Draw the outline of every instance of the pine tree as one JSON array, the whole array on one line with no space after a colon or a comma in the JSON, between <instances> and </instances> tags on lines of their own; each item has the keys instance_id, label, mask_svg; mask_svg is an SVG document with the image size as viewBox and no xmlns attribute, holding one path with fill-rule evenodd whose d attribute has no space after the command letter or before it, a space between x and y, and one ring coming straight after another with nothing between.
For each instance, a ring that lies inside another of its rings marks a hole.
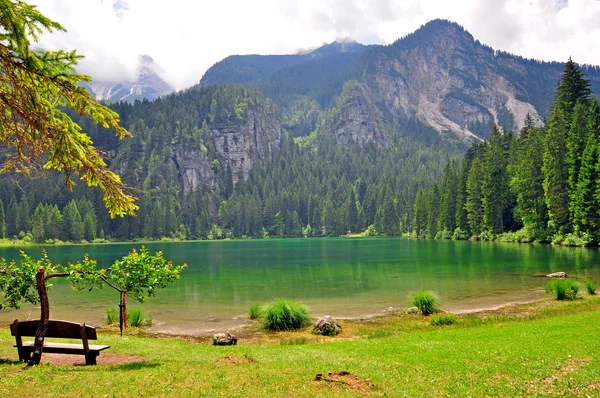
<instances>
[{"instance_id":1,"label":"pine tree","mask_svg":"<svg viewBox=\"0 0 600 398\"><path fill-rule=\"evenodd\" d=\"M589 80L585 78L585 75L577 63L573 62L570 56L566 64L559 84L557 90L555 103L560 105L565 113L564 117L568 120L570 120L571 114L578 101L586 104L592 94Z\"/></svg>"},{"instance_id":2,"label":"pine tree","mask_svg":"<svg viewBox=\"0 0 600 398\"><path fill-rule=\"evenodd\" d=\"M84 225L79 211L75 200L71 200L65 207L63 210L63 234L66 240L69 240L74 242L78 242L84 239Z\"/></svg>"},{"instance_id":3,"label":"pine tree","mask_svg":"<svg viewBox=\"0 0 600 398\"><path fill-rule=\"evenodd\" d=\"M514 212L515 218L522 223L525 228L533 234L532 238L545 240L548 220L547 215L547 208L544 196L544 190L543 186L544 176L542 172L543 160L544 129L525 124L517 143L516 158L511 161L510 168L510 189L516 196L516 206Z\"/></svg>"},{"instance_id":4,"label":"pine tree","mask_svg":"<svg viewBox=\"0 0 600 398\"><path fill-rule=\"evenodd\" d=\"M6 230L6 222L4 208L3 202L0 199L0 239L3 239L7 237Z\"/></svg>"},{"instance_id":5,"label":"pine tree","mask_svg":"<svg viewBox=\"0 0 600 398\"><path fill-rule=\"evenodd\" d=\"M549 219L548 225L551 233L562 233L566 232L570 229L569 222L568 169L565 150L566 146L567 122L565 111L561 105L557 103L548 122L547 132L544 139L543 168L544 179L543 184Z\"/></svg>"},{"instance_id":6,"label":"pine tree","mask_svg":"<svg viewBox=\"0 0 600 398\"><path fill-rule=\"evenodd\" d=\"M26 195L22 195L18 206L16 218L15 223L16 233L24 232L29 232L31 228L31 221L29 204Z\"/></svg>"},{"instance_id":7,"label":"pine tree","mask_svg":"<svg viewBox=\"0 0 600 398\"><path fill-rule=\"evenodd\" d=\"M581 167L578 174L578 181L576 189L572 195L571 208L573 219L573 224L575 232L587 232L597 236L597 231L600 226L600 204L596 197L595 193L600 179L600 160L598 143L594 137L590 136L587 141L581 162Z\"/></svg>"},{"instance_id":8,"label":"pine tree","mask_svg":"<svg viewBox=\"0 0 600 398\"><path fill-rule=\"evenodd\" d=\"M583 102L578 101L573 110L571 124L568 132L566 141L567 149L568 183L569 208L571 221L574 219L574 201L578 184L578 175L581 167L582 157L587 139L587 109Z\"/></svg>"},{"instance_id":9,"label":"pine tree","mask_svg":"<svg viewBox=\"0 0 600 398\"><path fill-rule=\"evenodd\" d=\"M479 235L483 230L483 196L482 192L483 178L483 163L480 157L476 157L473 161L468 175L466 191L467 195L465 206L467 212L467 216L471 232L475 235Z\"/></svg>"},{"instance_id":10,"label":"pine tree","mask_svg":"<svg viewBox=\"0 0 600 398\"><path fill-rule=\"evenodd\" d=\"M503 217L503 213L506 207L508 196L508 173L507 169L508 151L508 145L505 135L501 133L497 126L494 125L490 138L489 143L485 148L483 160L483 178L481 187L483 211L483 218L484 228L495 233L503 232L504 228Z\"/></svg>"}]
</instances>

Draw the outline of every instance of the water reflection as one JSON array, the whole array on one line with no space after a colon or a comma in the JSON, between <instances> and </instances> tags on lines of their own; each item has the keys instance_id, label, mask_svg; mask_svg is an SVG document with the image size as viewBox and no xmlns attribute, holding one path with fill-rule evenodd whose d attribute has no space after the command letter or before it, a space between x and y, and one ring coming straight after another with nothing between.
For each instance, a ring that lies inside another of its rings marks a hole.
<instances>
[{"instance_id":1,"label":"water reflection","mask_svg":"<svg viewBox=\"0 0 600 398\"><path fill-rule=\"evenodd\" d=\"M409 292L421 289L436 291L449 310L539 297L545 279L533 276L563 270L580 280L600 277L598 249L565 248L546 245L500 244L481 242L425 241L369 238L365 239L313 239L169 243L154 243L146 245L152 251L163 250L166 257L177 263L185 262L189 265L179 281L162 291L144 305L161 327L172 325L179 328L228 322L246 312L250 304L266 302L279 297L298 299L309 305L314 312L342 316L361 316L381 311L389 306L404 307ZM89 293L73 294L66 283L57 282L51 291L52 316L99 324L102 320L105 308L116 305L118 294L110 289ZM48 253L56 262L75 261L87 253L105 267L131 250L133 244L48 247ZM37 309L26 305L23 311L0 312L0 322L7 323L18 317L36 316ZM18 258L18 248L0 248L0 255L6 258ZM28 254L38 257L40 248L28 247Z\"/></svg>"}]
</instances>

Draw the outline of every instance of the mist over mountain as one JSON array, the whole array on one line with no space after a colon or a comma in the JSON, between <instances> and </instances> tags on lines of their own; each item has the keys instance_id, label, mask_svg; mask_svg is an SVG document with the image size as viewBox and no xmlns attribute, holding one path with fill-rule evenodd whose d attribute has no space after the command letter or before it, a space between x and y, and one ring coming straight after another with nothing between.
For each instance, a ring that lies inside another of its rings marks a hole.
<instances>
[{"instance_id":1,"label":"mist over mountain","mask_svg":"<svg viewBox=\"0 0 600 398\"><path fill-rule=\"evenodd\" d=\"M146 99L151 101L173 92L174 88L163 79L160 75L164 73L161 67L150 57L146 55L139 56L138 65L133 80L129 81L128 79L118 82L110 82L94 80L88 84L88 88L97 99L108 102L141 100Z\"/></svg>"}]
</instances>

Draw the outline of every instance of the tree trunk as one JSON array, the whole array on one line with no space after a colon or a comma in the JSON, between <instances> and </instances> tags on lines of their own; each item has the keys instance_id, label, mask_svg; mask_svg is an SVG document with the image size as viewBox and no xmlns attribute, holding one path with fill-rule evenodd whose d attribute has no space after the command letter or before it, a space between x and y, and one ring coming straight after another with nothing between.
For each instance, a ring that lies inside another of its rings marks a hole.
<instances>
[{"instance_id":1,"label":"tree trunk","mask_svg":"<svg viewBox=\"0 0 600 398\"><path fill-rule=\"evenodd\" d=\"M36 334L34 344L34 349L31 357L28 363L28 367L39 364L41 359L44 341L49 319L49 303L46 285L46 276L44 268L40 268L36 275L36 285L39 295L41 312L40 313L40 322Z\"/></svg>"}]
</instances>

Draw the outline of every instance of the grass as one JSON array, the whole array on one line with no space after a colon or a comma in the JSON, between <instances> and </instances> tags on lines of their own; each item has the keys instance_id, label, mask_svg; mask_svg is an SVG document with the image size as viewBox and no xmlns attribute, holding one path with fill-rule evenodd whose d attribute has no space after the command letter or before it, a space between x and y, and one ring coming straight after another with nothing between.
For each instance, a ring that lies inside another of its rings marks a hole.
<instances>
[{"instance_id":1,"label":"grass","mask_svg":"<svg viewBox=\"0 0 600 398\"><path fill-rule=\"evenodd\" d=\"M140 308L136 307L137 308L127 309L127 320L128 326L136 327L147 326L152 326L152 317Z\"/></svg>"},{"instance_id":2,"label":"grass","mask_svg":"<svg viewBox=\"0 0 600 398\"><path fill-rule=\"evenodd\" d=\"M263 312L263 327L268 330L274 331L293 330L304 328L309 325L310 321L307 307L302 304L296 302L280 299L275 302L266 306Z\"/></svg>"},{"instance_id":3,"label":"grass","mask_svg":"<svg viewBox=\"0 0 600 398\"><path fill-rule=\"evenodd\" d=\"M178 340L129 336L125 338L99 333L99 344L111 344L111 349L102 353L143 356L147 361L125 365L71 366L56 366L45 364L29 369L13 360L17 356L7 327L0 329L0 396L54 396L69 397L92 396L229 396L233 397L264 396L274 397L357 396L600 396L600 361L597 357L600 347L597 326L600 319L600 297L587 296L582 301L548 301L466 316L458 316L456 324L450 328L432 328L426 318L398 314L366 321L345 322L343 337L333 339L312 335L309 331L265 333L265 339L250 345L242 339L239 346L217 347ZM315 381L315 375L346 371L372 383L359 390L352 390L349 384ZM268 340L276 336L280 340Z\"/></svg>"},{"instance_id":4,"label":"grass","mask_svg":"<svg viewBox=\"0 0 600 398\"><path fill-rule=\"evenodd\" d=\"M455 324L457 321L457 316L451 313L436 313L431 316L430 321L430 325L434 326L449 325Z\"/></svg>"},{"instance_id":5,"label":"grass","mask_svg":"<svg viewBox=\"0 0 600 398\"><path fill-rule=\"evenodd\" d=\"M591 279L586 281L586 287L588 294L592 295L596 295L597 283L595 280L591 280Z\"/></svg>"},{"instance_id":6,"label":"grass","mask_svg":"<svg viewBox=\"0 0 600 398\"><path fill-rule=\"evenodd\" d=\"M419 309L423 315L427 316L432 314L437 311L437 309L440 303L438 298L433 292L425 291L419 291L411 295L410 300L411 304Z\"/></svg>"},{"instance_id":7,"label":"grass","mask_svg":"<svg viewBox=\"0 0 600 398\"><path fill-rule=\"evenodd\" d=\"M579 285L574 281L570 279L556 279L551 282L547 283L545 287L545 291L549 293L552 292L557 300L574 300L577 298L577 294L579 290Z\"/></svg>"},{"instance_id":8,"label":"grass","mask_svg":"<svg viewBox=\"0 0 600 398\"><path fill-rule=\"evenodd\" d=\"M107 324L110 325L119 322L119 309L114 307L110 307L105 310Z\"/></svg>"},{"instance_id":9,"label":"grass","mask_svg":"<svg viewBox=\"0 0 600 398\"><path fill-rule=\"evenodd\" d=\"M252 304L249 308L248 314L250 319L257 319L261 317L262 313L262 309L260 305L258 304Z\"/></svg>"},{"instance_id":10,"label":"grass","mask_svg":"<svg viewBox=\"0 0 600 398\"><path fill-rule=\"evenodd\" d=\"M137 308L127 308L127 322L128 326L137 327L148 326L152 326L152 317L140 308L136 307ZM106 309L106 319L108 326L119 322L119 309L114 307Z\"/></svg>"}]
</instances>

